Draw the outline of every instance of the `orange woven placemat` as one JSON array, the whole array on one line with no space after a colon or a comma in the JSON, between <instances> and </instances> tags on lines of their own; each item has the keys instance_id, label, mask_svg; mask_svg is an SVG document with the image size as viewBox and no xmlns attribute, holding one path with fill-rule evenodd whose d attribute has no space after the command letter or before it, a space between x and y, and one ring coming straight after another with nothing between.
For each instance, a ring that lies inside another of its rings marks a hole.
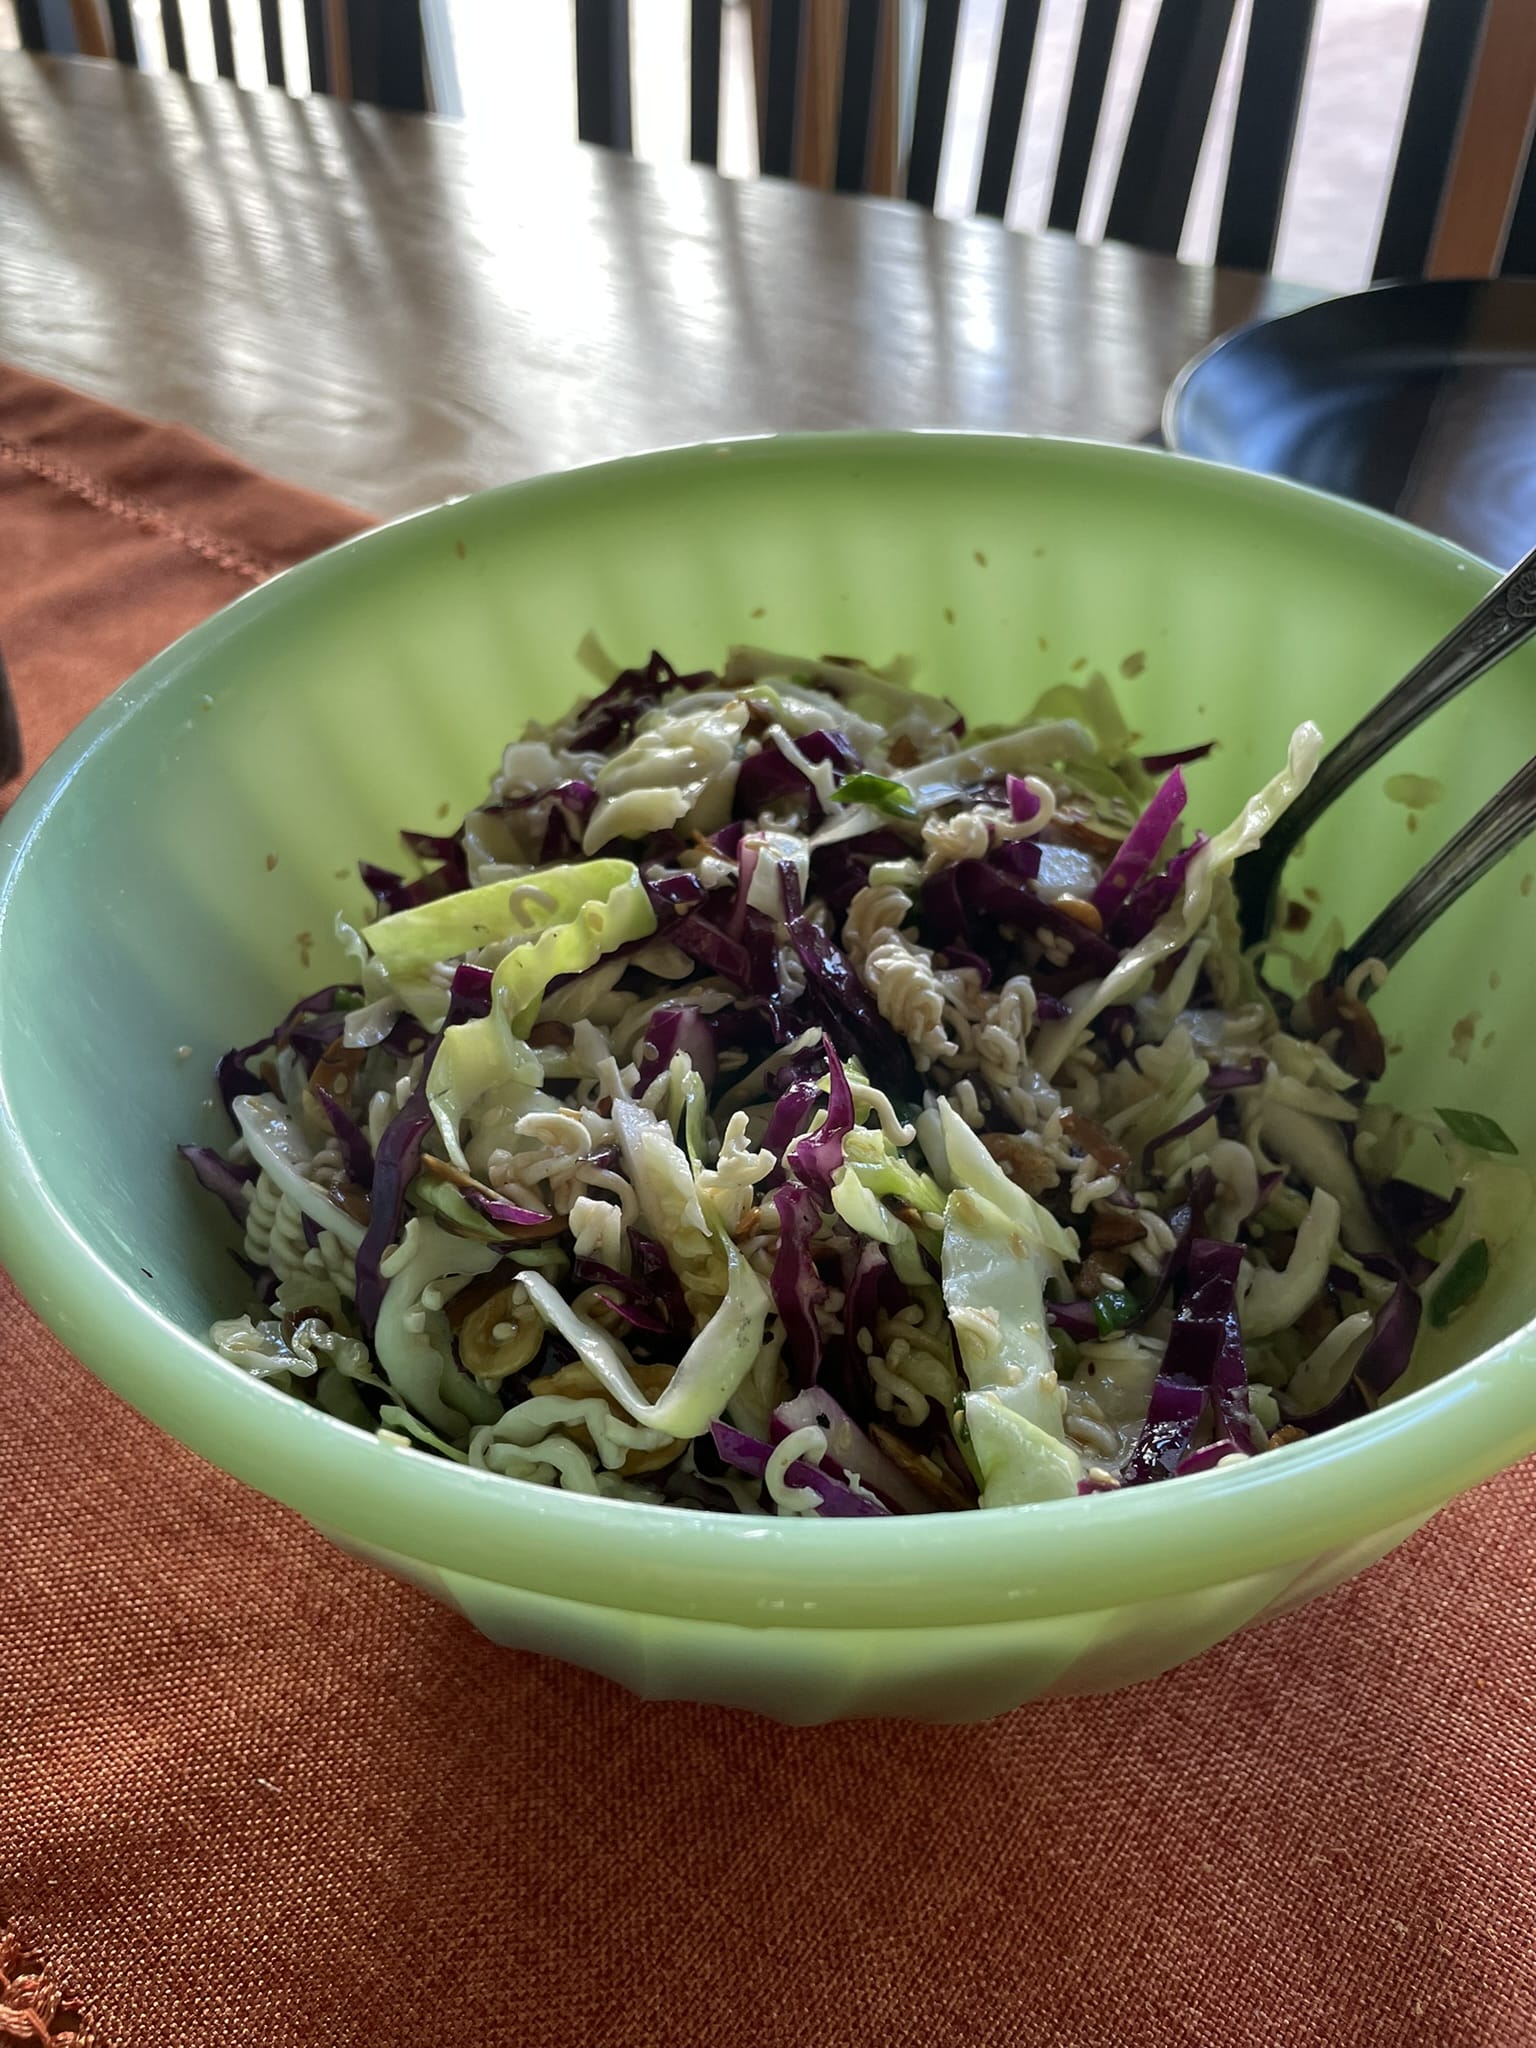
<instances>
[{"instance_id":1,"label":"orange woven placemat","mask_svg":"<svg viewBox=\"0 0 1536 2048\"><path fill-rule=\"evenodd\" d=\"M0 1280L0 1526L6 1636L0 1659L0 2040L89 2042L93 2048L460 2048L501 2041L527 2048L801 2048L1082 2048L1138 2044L1515 2048L1536 2041L1536 1467L1523 1467L1465 1499L1365 1579L1131 1694L1030 1708L978 1730L868 1724L797 1733L726 1711L639 1704L600 1679L486 1645L452 1614L336 1553L301 1523L170 1444L90 1380ZM200 441L0 369L0 625L33 762L140 660L253 580L358 527L356 516L251 473Z\"/></svg>"}]
</instances>

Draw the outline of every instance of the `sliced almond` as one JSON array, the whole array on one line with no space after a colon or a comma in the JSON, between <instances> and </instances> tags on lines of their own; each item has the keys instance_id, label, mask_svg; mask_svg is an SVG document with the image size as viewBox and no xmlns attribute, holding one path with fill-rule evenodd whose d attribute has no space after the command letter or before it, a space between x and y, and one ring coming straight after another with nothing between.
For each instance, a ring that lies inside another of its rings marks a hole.
<instances>
[{"instance_id":1,"label":"sliced almond","mask_svg":"<svg viewBox=\"0 0 1536 2048\"><path fill-rule=\"evenodd\" d=\"M1099 1203L1094 1207L1088 1242L1091 1249L1099 1252L1121 1248L1142 1241L1146 1235L1145 1224L1139 1211L1107 1203Z\"/></svg>"},{"instance_id":2,"label":"sliced almond","mask_svg":"<svg viewBox=\"0 0 1536 2048\"><path fill-rule=\"evenodd\" d=\"M451 1329L457 1334L471 1311L509 1287L516 1274L509 1261L503 1261L492 1272L474 1277L448 1301L445 1312Z\"/></svg>"},{"instance_id":3,"label":"sliced almond","mask_svg":"<svg viewBox=\"0 0 1536 2048\"><path fill-rule=\"evenodd\" d=\"M616 1415L624 1413L588 1366L580 1361L573 1361L530 1383L530 1391L535 1394L553 1395L576 1400L600 1397L606 1401ZM636 1363L631 1376L649 1401L658 1399L670 1383L675 1369L672 1365Z\"/></svg>"},{"instance_id":4,"label":"sliced almond","mask_svg":"<svg viewBox=\"0 0 1536 2048\"><path fill-rule=\"evenodd\" d=\"M345 1105L350 1098L353 1080L366 1058L366 1048L347 1046L339 1035L324 1051L310 1076L309 1088L322 1090L340 1105Z\"/></svg>"},{"instance_id":5,"label":"sliced almond","mask_svg":"<svg viewBox=\"0 0 1536 2048\"><path fill-rule=\"evenodd\" d=\"M584 1363L576 1360L530 1383L530 1392L535 1395L554 1395L573 1400L601 1398L615 1415L628 1421L625 1411ZM657 1471L675 1462L686 1446L680 1440L648 1450L632 1448L620 1469L625 1477ZM672 1379L675 1367L658 1364L635 1364L632 1375L644 1396L652 1402L660 1397ZM577 1423L564 1426L564 1432L590 1453L594 1447L585 1425Z\"/></svg>"},{"instance_id":6,"label":"sliced almond","mask_svg":"<svg viewBox=\"0 0 1536 2048\"><path fill-rule=\"evenodd\" d=\"M1062 1127L1073 1143L1108 1171L1124 1175L1130 1171L1131 1158L1100 1124L1076 1111L1069 1109L1062 1114Z\"/></svg>"},{"instance_id":7,"label":"sliced almond","mask_svg":"<svg viewBox=\"0 0 1536 2048\"><path fill-rule=\"evenodd\" d=\"M1386 1070L1386 1047L1379 1029L1364 1003L1344 991L1319 983L1308 992L1308 1009L1320 1032L1338 1031L1335 1053L1340 1065L1360 1079L1378 1081Z\"/></svg>"},{"instance_id":8,"label":"sliced almond","mask_svg":"<svg viewBox=\"0 0 1536 2048\"><path fill-rule=\"evenodd\" d=\"M1111 855L1123 844L1124 833L1098 820L1070 810L1058 808L1047 831L1039 835L1044 842L1058 841L1073 845L1094 854Z\"/></svg>"},{"instance_id":9,"label":"sliced almond","mask_svg":"<svg viewBox=\"0 0 1536 2048\"><path fill-rule=\"evenodd\" d=\"M962 1511L975 1507L977 1495L963 1490L953 1473L930 1457L917 1451L891 1429L877 1423L871 1425L869 1432L871 1440L911 1482L938 1508L951 1511Z\"/></svg>"},{"instance_id":10,"label":"sliced almond","mask_svg":"<svg viewBox=\"0 0 1536 2048\"><path fill-rule=\"evenodd\" d=\"M1090 901L1068 894L1055 898L1055 908L1092 933L1099 935L1104 930L1102 915Z\"/></svg>"},{"instance_id":11,"label":"sliced almond","mask_svg":"<svg viewBox=\"0 0 1536 2048\"><path fill-rule=\"evenodd\" d=\"M1058 1169L1037 1140L1022 1133L981 1133L981 1143L1011 1181L1031 1195L1036 1196L1058 1186L1060 1177Z\"/></svg>"},{"instance_id":12,"label":"sliced almond","mask_svg":"<svg viewBox=\"0 0 1536 2048\"><path fill-rule=\"evenodd\" d=\"M1322 1342L1337 1325L1339 1318L1337 1308L1326 1296L1313 1301L1301 1315L1294 1326L1298 1335L1307 1346L1313 1347Z\"/></svg>"},{"instance_id":13,"label":"sliced almond","mask_svg":"<svg viewBox=\"0 0 1536 2048\"><path fill-rule=\"evenodd\" d=\"M1123 1255L1112 1252L1103 1253L1090 1251L1074 1277L1079 1297L1089 1299L1106 1292L1119 1292L1123 1290L1125 1275Z\"/></svg>"},{"instance_id":14,"label":"sliced almond","mask_svg":"<svg viewBox=\"0 0 1536 2048\"><path fill-rule=\"evenodd\" d=\"M335 1183L327 1192L329 1201L366 1229L371 1222L371 1202L368 1193L351 1180Z\"/></svg>"}]
</instances>

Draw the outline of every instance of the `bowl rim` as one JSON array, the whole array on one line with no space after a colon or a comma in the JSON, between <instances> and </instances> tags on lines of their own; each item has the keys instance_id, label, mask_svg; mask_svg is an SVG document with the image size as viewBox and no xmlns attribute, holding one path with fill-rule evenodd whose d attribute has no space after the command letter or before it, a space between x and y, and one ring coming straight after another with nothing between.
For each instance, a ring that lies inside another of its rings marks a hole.
<instances>
[{"instance_id":1,"label":"bowl rim","mask_svg":"<svg viewBox=\"0 0 1536 2048\"><path fill-rule=\"evenodd\" d=\"M1194 459L1236 467L1189 445L1188 416L1191 391L1213 359L1227 355L1264 330L1300 331L1303 335L1346 302L1391 301L1405 297L1444 296L1480 288L1509 297L1526 297L1536 304L1536 279L1511 277L1480 278L1460 275L1446 278L1387 278L1350 291L1321 291L1303 303L1272 312L1257 314L1215 335L1182 365L1164 392L1158 428L1168 451ZM1380 513L1397 524L1424 531L1392 515ZM1257 472L1292 482L1278 471Z\"/></svg>"},{"instance_id":2,"label":"bowl rim","mask_svg":"<svg viewBox=\"0 0 1536 2048\"><path fill-rule=\"evenodd\" d=\"M151 1305L102 1261L51 1197L45 1166L24 1143L0 1069L0 1256L40 1315L92 1372L195 1452L345 1539L435 1567L586 1605L765 1626L848 1628L934 1627L1075 1613L1194 1591L1341 1551L1420 1521L1445 1500L1536 1447L1536 1374L1515 1372L1531 1323L1416 1393L1320 1437L1166 1488L1127 1489L1083 1509L1075 1499L962 1515L825 1522L730 1517L581 1495L512 1481L395 1447L259 1383ZM1300 501L1344 538L1377 536L1408 558L1495 576L1466 552L1380 512L1293 483L1166 450L1064 439L935 431L754 436L653 451L473 493L384 523L276 576L191 630L111 694L35 772L0 825L0 940L39 843L77 771L151 700L187 687L223 645L359 573L393 549L409 555L466 516L528 515L601 492L614 471L675 481L725 459L771 467L888 458L920 463L962 450L979 462L1097 465L1109 476L1159 463L1241 507Z\"/></svg>"}]
</instances>

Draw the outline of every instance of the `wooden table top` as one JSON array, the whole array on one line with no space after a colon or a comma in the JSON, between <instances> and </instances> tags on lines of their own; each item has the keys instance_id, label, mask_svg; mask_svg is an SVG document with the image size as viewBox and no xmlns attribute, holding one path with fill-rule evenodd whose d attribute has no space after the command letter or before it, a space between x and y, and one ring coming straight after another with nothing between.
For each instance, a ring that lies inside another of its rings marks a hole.
<instances>
[{"instance_id":1,"label":"wooden table top","mask_svg":"<svg viewBox=\"0 0 1536 2048\"><path fill-rule=\"evenodd\" d=\"M518 476L682 441L785 429L943 427L1135 439L1154 429L1167 382L1214 333L1312 296L1244 274L1194 268L1118 246L1087 248L1063 236L1021 237L990 221L942 222L905 203L846 198L771 180L732 181L686 166L659 170L592 148L530 158L505 139L442 121L135 73L111 64L0 56L0 357L108 400L201 430L253 464L386 515Z\"/></svg>"}]
</instances>

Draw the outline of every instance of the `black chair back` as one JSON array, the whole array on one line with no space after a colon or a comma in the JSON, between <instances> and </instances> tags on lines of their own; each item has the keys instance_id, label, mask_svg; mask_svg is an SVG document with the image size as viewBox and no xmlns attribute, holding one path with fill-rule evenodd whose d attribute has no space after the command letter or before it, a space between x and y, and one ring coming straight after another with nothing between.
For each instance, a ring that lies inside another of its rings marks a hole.
<instances>
[{"instance_id":1,"label":"black chair back","mask_svg":"<svg viewBox=\"0 0 1536 2048\"><path fill-rule=\"evenodd\" d=\"M429 105L419 0L303 0L304 39L311 89L406 111L426 111ZM142 60L131 0L104 0L106 34L98 50L92 28L96 0L75 0L70 40L61 38L41 0L14 0L20 40L25 49L54 54L111 54L118 62L137 68ZM189 7L206 7L217 75L230 81L237 77L230 0L186 0ZM259 0L266 83L284 89L289 83L278 0ZM167 66L185 76L188 62L183 0L157 0Z\"/></svg>"},{"instance_id":2,"label":"black chair back","mask_svg":"<svg viewBox=\"0 0 1536 2048\"><path fill-rule=\"evenodd\" d=\"M1106 234L1137 246L1176 254L1188 219L1196 173L1215 109L1223 64L1235 37L1239 81L1217 227L1216 261L1235 267L1267 271L1274 257L1313 42L1317 0L1253 0L1245 13L1234 0L1160 0L1111 195ZM880 53L897 20L899 0L753 0L767 21L757 40L760 170L785 177L795 170L797 129L806 119L811 31L830 15L842 36L834 183L840 190L866 190ZM1425 21L1373 270L1376 278L1417 276L1426 269L1452 172L1492 0L1426 0ZM1122 0L1084 0L1046 216L1050 227L1077 232L1094 153L1105 144L1107 86L1124 10ZM1042 0L1004 0L975 203L981 215L1006 216L1041 34ZM954 93L962 0L925 0L901 192L932 209ZM579 135L590 142L630 148L629 0L575 0ZM691 0L690 153L700 163L715 163L719 149L722 0ZM1512 207L1503 271L1536 269L1536 166L1532 163Z\"/></svg>"}]
</instances>

